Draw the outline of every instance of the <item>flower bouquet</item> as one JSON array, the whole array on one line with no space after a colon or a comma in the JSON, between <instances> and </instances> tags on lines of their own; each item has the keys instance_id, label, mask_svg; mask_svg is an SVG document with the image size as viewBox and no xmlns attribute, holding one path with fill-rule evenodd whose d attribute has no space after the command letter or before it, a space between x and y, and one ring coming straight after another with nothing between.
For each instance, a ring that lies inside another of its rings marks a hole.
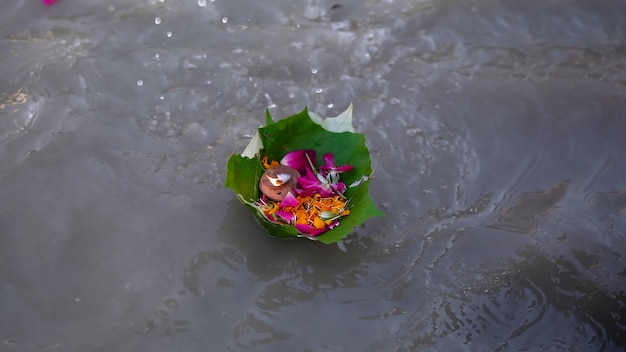
<instances>
[{"instance_id":1,"label":"flower bouquet","mask_svg":"<svg viewBox=\"0 0 626 352\"><path fill-rule=\"evenodd\" d=\"M266 126L260 128L242 154L233 154L228 161L225 186L232 189L242 203L250 208L272 237L304 237L327 243L338 242L369 217L383 215L368 196L368 187L371 174L371 162L364 135L355 133L352 123L352 104L346 111L336 117L324 118L305 109L301 112L279 121L274 121L266 111Z\"/></svg>"}]
</instances>

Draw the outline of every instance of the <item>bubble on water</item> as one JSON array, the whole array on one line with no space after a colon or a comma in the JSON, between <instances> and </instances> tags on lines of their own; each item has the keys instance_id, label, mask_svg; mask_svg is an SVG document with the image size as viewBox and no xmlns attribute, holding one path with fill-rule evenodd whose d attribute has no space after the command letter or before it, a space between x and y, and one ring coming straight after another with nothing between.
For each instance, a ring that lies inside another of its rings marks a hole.
<instances>
[{"instance_id":1,"label":"bubble on water","mask_svg":"<svg viewBox=\"0 0 626 352\"><path fill-rule=\"evenodd\" d=\"M142 81L144 80L138 80L137 83L138 86L142 86L144 82Z\"/></svg>"},{"instance_id":2,"label":"bubble on water","mask_svg":"<svg viewBox=\"0 0 626 352\"><path fill-rule=\"evenodd\" d=\"M316 74L318 71L318 69L316 68L312 68L311 71L312 74Z\"/></svg>"},{"instance_id":3,"label":"bubble on water","mask_svg":"<svg viewBox=\"0 0 626 352\"><path fill-rule=\"evenodd\" d=\"M226 17L222 17L221 20L222 23L226 24L228 22L228 18Z\"/></svg>"},{"instance_id":4,"label":"bubble on water","mask_svg":"<svg viewBox=\"0 0 626 352\"><path fill-rule=\"evenodd\" d=\"M161 23L161 19L160 17L156 17L154 21L157 25Z\"/></svg>"},{"instance_id":5,"label":"bubble on water","mask_svg":"<svg viewBox=\"0 0 626 352\"><path fill-rule=\"evenodd\" d=\"M207 6L206 5L206 0L198 0L198 6L203 7Z\"/></svg>"},{"instance_id":6,"label":"bubble on water","mask_svg":"<svg viewBox=\"0 0 626 352\"><path fill-rule=\"evenodd\" d=\"M170 31L169 30L166 34L168 38L172 37L172 32Z\"/></svg>"},{"instance_id":7,"label":"bubble on water","mask_svg":"<svg viewBox=\"0 0 626 352\"><path fill-rule=\"evenodd\" d=\"M315 91L315 93L320 94L323 92L323 88L316 88Z\"/></svg>"}]
</instances>

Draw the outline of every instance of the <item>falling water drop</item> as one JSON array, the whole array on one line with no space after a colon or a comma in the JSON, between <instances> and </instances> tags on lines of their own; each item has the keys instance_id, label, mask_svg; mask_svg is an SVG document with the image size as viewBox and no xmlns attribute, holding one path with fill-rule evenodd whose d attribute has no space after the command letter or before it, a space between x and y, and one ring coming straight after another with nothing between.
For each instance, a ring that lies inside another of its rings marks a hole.
<instances>
[{"instance_id":1,"label":"falling water drop","mask_svg":"<svg viewBox=\"0 0 626 352\"><path fill-rule=\"evenodd\" d=\"M138 80L137 83L138 86L142 86L144 82L142 81L144 80Z\"/></svg>"},{"instance_id":2,"label":"falling water drop","mask_svg":"<svg viewBox=\"0 0 626 352\"><path fill-rule=\"evenodd\" d=\"M200 7L206 7L206 0L198 0L198 2L197 2Z\"/></svg>"},{"instance_id":3,"label":"falling water drop","mask_svg":"<svg viewBox=\"0 0 626 352\"><path fill-rule=\"evenodd\" d=\"M316 68L312 68L311 71L312 74L316 74L318 71L318 69Z\"/></svg>"},{"instance_id":4,"label":"falling water drop","mask_svg":"<svg viewBox=\"0 0 626 352\"><path fill-rule=\"evenodd\" d=\"M316 88L315 91L315 93L320 94L324 91L323 90L322 88Z\"/></svg>"},{"instance_id":5,"label":"falling water drop","mask_svg":"<svg viewBox=\"0 0 626 352\"><path fill-rule=\"evenodd\" d=\"M334 104L332 103L328 103L327 106L329 109L330 109L334 107Z\"/></svg>"},{"instance_id":6,"label":"falling water drop","mask_svg":"<svg viewBox=\"0 0 626 352\"><path fill-rule=\"evenodd\" d=\"M228 22L228 18L226 17L222 17L221 22L225 24Z\"/></svg>"},{"instance_id":7,"label":"falling water drop","mask_svg":"<svg viewBox=\"0 0 626 352\"><path fill-rule=\"evenodd\" d=\"M168 38L172 37L172 32L170 31L169 30L166 34Z\"/></svg>"},{"instance_id":8,"label":"falling water drop","mask_svg":"<svg viewBox=\"0 0 626 352\"><path fill-rule=\"evenodd\" d=\"M160 17L156 17L154 21L157 25L161 23L161 19Z\"/></svg>"}]
</instances>

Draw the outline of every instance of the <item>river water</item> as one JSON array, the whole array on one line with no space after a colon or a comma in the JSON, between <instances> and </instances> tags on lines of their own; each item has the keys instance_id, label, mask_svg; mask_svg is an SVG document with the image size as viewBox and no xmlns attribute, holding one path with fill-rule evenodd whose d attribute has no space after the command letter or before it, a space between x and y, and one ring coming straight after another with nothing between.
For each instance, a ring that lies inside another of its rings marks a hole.
<instances>
[{"instance_id":1,"label":"river water","mask_svg":"<svg viewBox=\"0 0 626 352\"><path fill-rule=\"evenodd\" d=\"M616 351L626 342L626 137L626 4L621 1L367 0L178 1L62 0L49 8L34 0L3 3L0 24L0 351ZM355 127L367 137L375 171L370 194L387 216L369 220L339 245L270 238L224 185L226 161L231 154L242 150L263 120L266 107L277 119L300 111L304 106L323 115L336 115L353 102Z\"/></svg>"}]
</instances>

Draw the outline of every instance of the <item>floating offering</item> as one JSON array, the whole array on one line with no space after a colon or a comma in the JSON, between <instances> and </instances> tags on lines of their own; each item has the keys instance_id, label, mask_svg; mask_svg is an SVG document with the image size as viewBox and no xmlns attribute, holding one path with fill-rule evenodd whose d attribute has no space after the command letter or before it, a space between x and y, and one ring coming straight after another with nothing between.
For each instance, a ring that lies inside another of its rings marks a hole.
<instances>
[{"instance_id":1,"label":"floating offering","mask_svg":"<svg viewBox=\"0 0 626 352\"><path fill-rule=\"evenodd\" d=\"M352 123L352 104L346 111L336 117L324 118L305 109L301 112L279 121L274 121L266 111L266 126L260 128L242 154L234 154L229 158L225 186L232 189L240 201L252 210L262 226L266 228L270 236L279 237L304 237L326 243L338 242L370 217L383 215L369 197L368 188L371 175L371 162L364 135L355 133Z\"/></svg>"}]
</instances>

